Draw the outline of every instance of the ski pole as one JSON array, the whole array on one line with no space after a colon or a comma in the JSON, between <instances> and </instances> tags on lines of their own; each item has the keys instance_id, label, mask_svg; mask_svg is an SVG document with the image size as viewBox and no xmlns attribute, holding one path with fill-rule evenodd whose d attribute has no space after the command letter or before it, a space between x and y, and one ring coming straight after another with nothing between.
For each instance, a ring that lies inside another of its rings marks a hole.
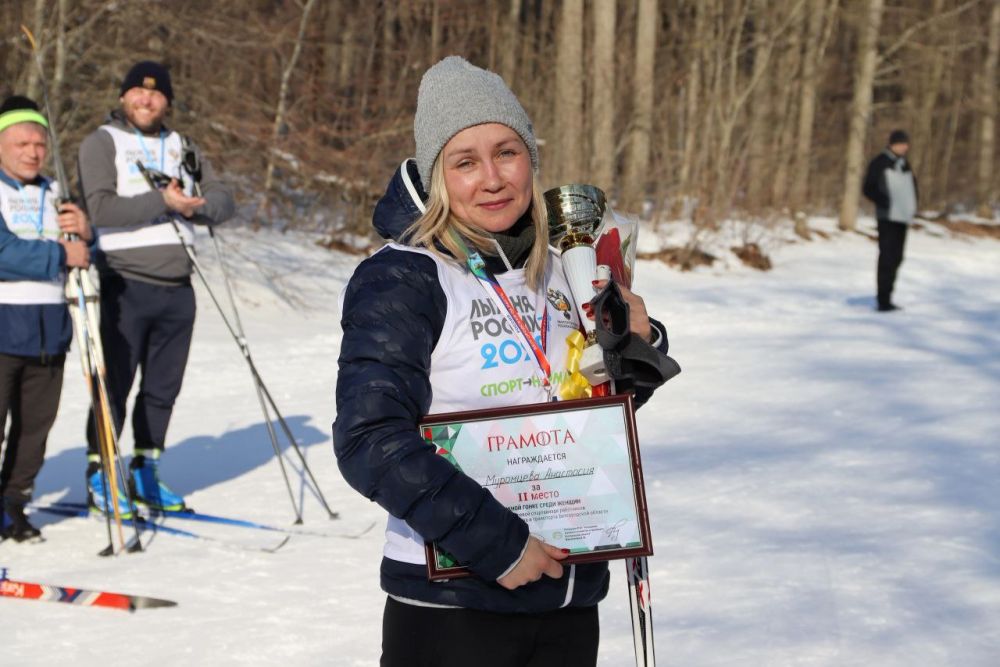
<instances>
[{"instance_id":1,"label":"ski pole","mask_svg":"<svg viewBox=\"0 0 1000 667\"><path fill-rule=\"evenodd\" d=\"M109 453L107 460L109 468L106 475L109 480L114 501L114 511L117 521L121 522L118 504L118 487L117 480L127 480L122 462L118 439L119 428L110 401L110 394L107 388L107 374L105 361L103 355L103 345L96 310L92 307L87 307L85 314L89 333L88 338L96 372L94 376L100 407L104 447ZM88 274L81 272L80 281L85 300L89 304L97 304L97 294ZM125 482L123 495L126 499L128 508L134 517L138 515L130 487ZM142 551L137 522L133 522L136 540L135 544L130 548L122 541L122 547L130 551ZM95 429L99 426L97 422L95 413Z\"/></svg>"},{"instance_id":2,"label":"ski pole","mask_svg":"<svg viewBox=\"0 0 1000 667\"><path fill-rule=\"evenodd\" d=\"M295 524L302 524L301 510L297 505L277 439L258 382L255 386L260 406L264 414L265 423L277 461L283 477L296 518ZM195 271L219 312L226 326L234 337L237 335L225 314L214 292L210 287L192 248L188 243L175 219L171 219L171 223L179 240ZM135 164L151 189L160 190L168 186L172 178L166 174L146 167L140 160L136 160ZM249 351L241 347L244 356L248 361L255 380L257 376L252 362L249 358Z\"/></svg>"},{"instance_id":3,"label":"ski pole","mask_svg":"<svg viewBox=\"0 0 1000 667\"><path fill-rule=\"evenodd\" d=\"M245 356L252 369L253 375L260 389L270 404L283 431L297 455L316 492L318 497L331 519L336 518L337 514L329 506L289 426L284 418L250 358L244 331L236 304L218 239L212 227L209 227L209 233L212 239L218 261L222 272L228 298L236 326L237 342L242 349L246 349Z\"/></svg>"},{"instance_id":4,"label":"ski pole","mask_svg":"<svg viewBox=\"0 0 1000 667\"><path fill-rule=\"evenodd\" d=\"M251 359L244 330L235 299L230 279L222 253L219 239L212 226L208 226L209 234L212 239L215 252L223 277L228 300L235 324L235 329L229 328L249 364L259 392L263 392L273 411L286 437L299 458L301 464L330 519L337 518L338 514L332 511L299 446L297 441ZM182 137L183 154L182 166L192 178L196 195L202 196L200 182L202 174L201 164L197 154L187 137ZM224 321L227 317L213 294L213 299ZM270 418L264 408L265 417L270 425ZM210 289L205 281L206 289Z\"/></svg>"},{"instance_id":5,"label":"ski pole","mask_svg":"<svg viewBox=\"0 0 1000 667\"><path fill-rule=\"evenodd\" d=\"M198 276L219 312L226 326L237 341L254 379L256 392L261 409L263 413L268 434L283 476L296 517L295 524L303 524L301 508L297 506L279 445L261 388L262 384L247 347L240 339L223 311L222 307L210 286L192 249L185 240L177 222L173 219L172 223L179 238Z\"/></svg>"},{"instance_id":6,"label":"ski pole","mask_svg":"<svg viewBox=\"0 0 1000 667\"><path fill-rule=\"evenodd\" d=\"M82 313L86 308L84 297L80 284L78 269L73 269L67 281L66 294L71 312L71 317L80 354L81 367L91 400L91 405L95 412L95 433L98 432L96 428L96 412L97 406L94 397L93 368L91 362L89 344L85 319ZM113 548L113 538L111 526L111 515L105 512L105 520L108 537L108 548ZM107 467L103 448L99 448L102 469L106 474ZM105 507L107 507L107 489L105 484ZM107 548L100 553L106 555Z\"/></svg>"}]
</instances>

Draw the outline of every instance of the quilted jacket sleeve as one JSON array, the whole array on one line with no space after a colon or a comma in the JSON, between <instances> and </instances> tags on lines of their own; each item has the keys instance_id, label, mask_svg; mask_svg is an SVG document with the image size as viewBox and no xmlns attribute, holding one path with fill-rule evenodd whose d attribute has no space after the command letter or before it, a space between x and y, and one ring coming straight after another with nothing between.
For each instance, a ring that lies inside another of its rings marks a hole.
<instances>
[{"instance_id":1,"label":"quilted jacket sleeve","mask_svg":"<svg viewBox=\"0 0 1000 667\"><path fill-rule=\"evenodd\" d=\"M426 256L386 248L360 264L345 291L342 318L343 336L336 393L337 417L333 427L334 448L341 473L353 488L414 528L423 538L437 542L484 579L494 580L519 558L528 535L526 523L495 500L491 494L440 456L419 436L418 423L431 406L430 359L444 322L447 302L438 282L436 263Z\"/></svg>"}]
</instances>

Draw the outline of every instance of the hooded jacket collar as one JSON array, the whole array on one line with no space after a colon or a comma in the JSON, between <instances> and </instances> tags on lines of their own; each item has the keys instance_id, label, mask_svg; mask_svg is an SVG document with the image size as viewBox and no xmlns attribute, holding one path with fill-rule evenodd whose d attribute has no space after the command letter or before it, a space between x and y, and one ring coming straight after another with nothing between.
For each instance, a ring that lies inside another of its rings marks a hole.
<instances>
[{"instance_id":1,"label":"hooded jacket collar","mask_svg":"<svg viewBox=\"0 0 1000 667\"><path fill-rule=\"evenodd\" d=\"M17 190L19 190L28 185L32 185L42 187L50 187L52 181L38 173L35 179L27 183L23 183L7 174L1 167L0 170L0 181Z\"/></svg>"},{"instance_id":2,"label":"hooded jacket collar","mask_svg":"<svg viewBox=\"0 0 1000 667\"><path fill-rule=\"evenodd\" d=\"M382 238L399 242L402 233L420 217L425 210L425 202L428 198L422 187L415 160L407 158L397 169L389 183L384 194L376 205L373 215L373 226Z\"/></svg>"}]
</instances>

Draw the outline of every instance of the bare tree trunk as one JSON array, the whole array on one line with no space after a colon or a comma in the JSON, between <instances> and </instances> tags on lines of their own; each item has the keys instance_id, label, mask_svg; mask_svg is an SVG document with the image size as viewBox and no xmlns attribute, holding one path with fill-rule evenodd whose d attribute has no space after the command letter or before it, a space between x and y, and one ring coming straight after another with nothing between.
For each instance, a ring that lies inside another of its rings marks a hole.
<instances>
[{"instance_id":1,"label":"bare tree trunk","mask_svg":"<svg viewBox=\"0 0 1000 667\"><path fill-rule=\"evenodd\" d=\"M933 168L924 169L916 168L920 181L920 200L931 206L946 206L949 190L949 173L953 154L956 125L962 111L956 102L966 95L961 91L963 82L954 76L942 76L940 83L940 99L929 108L928 114L937 114L939 118L937 125L931 122L926 146L919 146L914 163L918 165L933 165ZM938 58L942 62L941 66L946 73L955 72L962 59L966 36L964 29L960 29L960 22L956 21Z\"/></svg>"},{"instance_id":2,"label":"bare tree trunk","mask_svg":"<svg viewBox=\"0 0 1000 667\"><path fill-rule=\"evenodd\" d=\"M502 29L503 38L502 47L503 51L500 58L501 66L501 75L509 85L517 79L517 60L520 31L521 0L510 0L510 7Z\"/></svg>"},{"instance_id":3,"label":"bare tree trunk","mask_svg":"<svg viewBox=\"0 0 1000 667\"><path fill-rule=\"evenodd\" d=\"M39 48L39 57L43 65L45 59L46 43L43 35L46 4L45 0L35 0L33 22L31 28L41 46ZM27 96L33 100L38 98L41 92L40 79L40 74L36 67L29 67L28 81L27 86Z\"/></svg>"},{"instance_id":4,"label":"bare tree trunk","mask_svg":"<svg viewBox=\"0 0 1000 667\"><path fill-rule=\"evenodd\" d=\"M767 0L753 0L752 9L754 54L752 78L760 80L753 95L753 103L750 109L750 119L748 141L748 162L746 207L754 211L764 204L762 195L766 181L770 182L774 173L768 174L764 164L767 156L773 149L773 120L772 113L774 94L771 83L773 67L768 67L770 59L764 55L771 47L774 37L770 32L772 28L768 14ZM790 83L786 81L778 81L778 86L783 88Z\"/></svg>"},{"instance_id":5,"label":"bare tree trunk","mask_svg":"<svg viewBox=\"0 0 1000 667\"><path fill-rule=\"evenodd\" d=\"M846 161L838 227L843 230L854 231L856 224L863 165L864 141L871 111L875 69L878 59L878 37L884 6L884 0L868 0L862 21L858 55L859 65L854 83L854 93L845 155Z\"/></svg>"},{"instance_id":6,"label":"bare tree trunk","mask_svg":"<svg viewBox=\"0 0 1000 667\"><path fill-rule=\"evenodd\" d=\"M441 29L440 4L439 0L432 0L431 38L430 53L430 63L434 65L440 58Z\"/></svg>"},{"instance_id":7,"label":"bare tree trunk","mask_svg":"<svg viewBox=\"0 0 1000 667\"><path fill-rule=\"evenodd\" d=\"M996 148L997 98L997 72L1000 55L1000 0L994 0L990 15L986 58L980 76L980 93L982 97L981 110L979 146L979 160L977 174L977 191L978 214L983 217L992 217L993 184Z\"/></svg>"},{"instance_id":8,"label":"bare tree trunk","mask_svg":"<svg viewBox=\"0 0 1000 667\"><path fill-rule=\"evenodd\" d=\"M712 90L710 103L716 140L708 142L714 167L705 188L709 195L705 210L705 224L714 225L731 207L739 181L734 175L732 165L736 163L736 148L743 138L736 133L740 121L745 117L745 108L767 69L773 48L772 40L762 40L754 55L761 60L761 66L754 68L749 79L742 77L741 58L750 9L750 2L739 4L726 2L723 9L716 5L718 34L715 35L716 51L713 58Z\"/></svg>"},{"instance_id":9,"label":"bare tree trunk","mask_svg":"<svg viewBox=\"0 0 1000 667\"><path fill-rule=\"evenodd\" d=\"M775 88L776 108L772 149L779 157L773 171L771 187L768 191L770 199L765 198L764 202L787 210L787 196L790 184L790 169L791 161L786 157L793 154L797 126L796 117L796 109L797 96L791 93L795 90L795 82L801 70L802 52L801 42L802 34L802 25L805 19L802 2L796 2L792 8L782 7L778 15L784 18L790 14L791 30L788 34L788 43L774 68L777 72L777 81L784 83L786 87L784 94L780 94Z\"/></svg>"},{"instance_id":10,"label":"bare tree trunk","mask_svg":"<svg viewBox=\"0 0 1000 667\"><path fill-rule=\"evenodd\" d=\"M591 111L592 127L590 180L601 189L609 190L614 182L616 157L614 129L615 111L615 52L616 4L613 0L594 3L592 11L594 34L593 63L591 97Z\"/></svg>"},{"instance_id":11,"label":"bare tree trunk","mask_svg":"<svg viewBox=\"0 0 1000 667\"><path fill-rule=\"evenodd\" d=\"M693 188L694 166L700 122L699 109L699 99L701 92L702 66L702 55L705 41L707 20L705 7L701 3L696 1L691 8L695 16L695 26L692 42L692 48L687 49L690 59L684 90L685 130L682 161L679 176L679 187L683 196L691 196Z\"/></svg>"},{"instance_id":12,"label":"bare tree trunk","mask_svg":"<svg viewBox=\"0 0 1000 667\"><path fill-rule=\"evenodd\" d=\"M270 146L268 153L264 184L263 188L264 198L262 209L266 208L267 197L273 185L273 175L277 148L282 135L282 129L285 119L289 86L290 79L299 58L309 17L316 0L307 0L302 12L297 35L292 54L282 73L278 99L272 131Z\"/></svg>"},{"instance_id":13,"label":"bare tree trunk","mask_svg":"<svg viewBox=\"0 0 1000 667\"><path fill-rule=\"evenodd\" d=\"M633 113L630 125L628 151L622 190L625 208L641 212L649 180L650 146L652 139L652 123L654 96L654 72L656 45L657 11L657 0L639 0L636 28L635 66L633 82Z\"/></svg>"},{"instance_id":14,"label":"bare tree trunk","mask_svg":"<svg viewBox=\"0 0 1000 667\"><path fill-rule=\"evenodd\" d=\"M375 59L377 51L379 28L379 18L377 14L371 24L371 28L369 34L368 46L362 73L360 79L361 97L359 106L360 110L360 114L362 118L367 118L369 114L369 99L371 90L372 70L375 64Z\"/></svg>"},{"instance_id":15,"label":"bare tree trunk","mask_svg":"<svg viewBox=\"0 0 1000 667\"><path fill-rule=\"evenodd\" d=\"M490 7L489 16L489 20L487 28L488 38L488 54L487 69L496 72L498 69L498 64L499 53L502 47L502 30L500 25L501 21L500 14L501 10L498 4L492 3Z\"/></svg>"},{"instance_id":16,"label":"bare tree trunk","mask_svg":"<svg viewBox=\"0 0 1000 667\"><path fill-rule=\"evenodd\" d=\"M918 148L911 157L911 163L915 173L919 174L921 198L925 205L933 200L935 169L923 169L925 165L937 162L932 158L933 114L941 92L940 88L946 65L951 65L935 39L930 54L929 73L923 80L923 85L920 91L917 113L913 123L912 140ZM945 0L934 0L931 11L933 15L941 14Z\"/></svg>"},{"instance_id":17,"label":"bare tree trunk","mask_svg":"<svg viewBox=\"0 0 1000 667\"><path fill-rule=\"evenodd\" d=\"M341 42L339 51L338 76L338 86L342 89L346 88L351 82L356 51L354 38L359 21L357 15L348 11L341 14L344 22L343 26L344 30L339 35ZM331 13L331 20L336 20L335 14Z\"/></svg>"},{"instance_id":18,"label":"bare tree trunk","mask_svg":"<svg viewBox=\"0 0 1000 667\"><path fill-rule=\"evenodd\" d=\"M813 130L815 115L819 65L822 56L821 45L821 35L823 31L823 24L827 11L827 0L809 0L805 48L803 63L797 134L794 155L790 203L792 210L796 215L796 231L802 235L808 235L803 222L800 226L798 214L804 206L808 196Z\"/></svg>"},{"instance_id":19,"label":"bare tree trunk","mask_svg":"<svg viewBox=\"0 0 1000 667\"><path fill-rule=\"evenodd\" d=\"M560 183L580 182L586 167L583 151L585 143L583 116L583 45L584 11L583 0L564 0L560 14L557 40L556 79L554 109L557 120L556 127L556 180Z\"/></svg>"},{"instance_id":20,"label":"bare tree trunk","mask_svg":"<svg viewBox=\"0 0 1000 667\"><path fill-rule=\"evenodd\" d=\"M68 0L58 0L56 35L56 46L55 69L52 81L50 93L54 113L58 113L61 109L61 94L66 72L67 42L66 28L68 11ZM54 118L49 120L54 123Z\"/></svg>"},{"instance_id":21,"label":"bare tree trunk","mask_svg":"<svg viewBox=\"0 0 1000 667\"><path fill-rule=\"evenodd\" d=\"M395 39L396 24L398 17L398 3L394 0L389 0L380 4L380 13L382 17L382 35L381 54L379 58L380 82L379 90L381 99L387 103L390 97L390 92L398 79L399 71L399 64L396 60L394 54L398 46Z\"/></svg>"},{"instance_id":22,"label":"bare tree trunk","mask_svg":"<svg viewBox=\"0 0 1000 667\"><path fill-rule=\"evenodd\" d=\"M943 142L944 146L940 162L942 177L938 180L941 199L947 207L951 185L951 166L955 151L962 112L962 105L957 97L952 103L947 128Z\"/></svg>"}]
</instances>

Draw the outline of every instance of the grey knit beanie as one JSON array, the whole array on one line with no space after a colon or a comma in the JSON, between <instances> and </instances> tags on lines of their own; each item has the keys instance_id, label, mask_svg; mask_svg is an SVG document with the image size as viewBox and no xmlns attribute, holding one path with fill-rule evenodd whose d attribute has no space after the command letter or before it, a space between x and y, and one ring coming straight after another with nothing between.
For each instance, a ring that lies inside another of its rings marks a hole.
<instances>
[{"instance_id":1,"label":"grey knit beanie","mask_svg":"<svg viewBox=\"0 0 1000 667\"><path fill-rule=\"evenodd\" d=\"M414 125L417 165L425 191L429 192L432 167L440 152L449 140L464 129L486 123L498 123L508 126L520 135L528 149L533 169L538 170L538 153L532 123L516 97L499 75L475 66L459 56L448 56L426 71L420 83Z\"/></svg>"}]
</instances>

